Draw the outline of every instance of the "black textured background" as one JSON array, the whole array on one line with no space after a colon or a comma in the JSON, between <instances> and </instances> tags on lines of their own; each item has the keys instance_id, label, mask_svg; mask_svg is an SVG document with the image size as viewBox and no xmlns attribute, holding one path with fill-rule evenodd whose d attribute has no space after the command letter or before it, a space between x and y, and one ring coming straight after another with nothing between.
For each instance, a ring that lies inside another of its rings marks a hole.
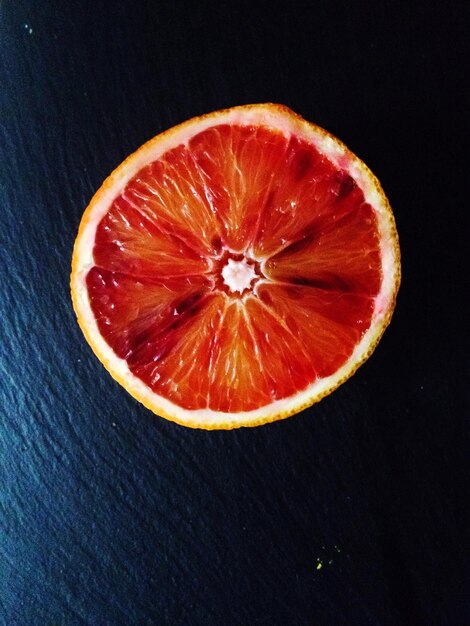
<instances>
[{"instance_id":1,"label":"black textured background","mask_svg":"<svg viewBox=\"0 0 470 626\"><path fill-rule=\"evenodd\" d=\"M242 626L470 625L470 553L466 505L469 496L468 323L464 294L468 286L468 114L469 12L465 2L297 2L261 5L250 2L3 0L0 4L0 112L1 450L0 623L8 625L120 625ZM347 384L312 409L278 424L230 432L192 431L156 418L120 389L92 355L75 322L69 298L69 268L73 243L83 209L104 178L125 156L155 134L194 115L232 105L265 101L282 102L338 136L377 173L394 208L403 254L403 281L394 318L375 354Z\"/></svg>"}]
</instances>

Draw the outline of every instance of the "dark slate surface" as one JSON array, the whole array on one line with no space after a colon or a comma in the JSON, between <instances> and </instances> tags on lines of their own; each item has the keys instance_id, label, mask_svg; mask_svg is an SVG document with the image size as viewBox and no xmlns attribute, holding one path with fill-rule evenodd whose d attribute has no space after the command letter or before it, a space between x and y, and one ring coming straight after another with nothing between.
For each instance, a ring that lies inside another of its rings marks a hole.
<instances>
[{"instance_id":1,"label":"dark slate surface","mask_svg":"<svg viewBox=\"0 0 470 626\"><path fill-rule=\"evenodd\" d=\"M466 75L468 12L463 3L307 2L262 9L247 1L230 3L115 1L6 0L0 4L0 128L1 434L0 623L8 625L126 625L242 626L470 625L470 556L466 504L470 477L465 293L469 272L463 256L468 246L468 168ZM191 116L230 105L259 101L282 102L341 137L380 177L394 208L402 244L404 277L394 320L371 360L341 389L305 413L277 424L234 432L194 432L154 417L119 388L92 355L74 321L68 290L70 254L82 211L101 181L124 157L151 136Z\"/></svg>"}]
</instances>

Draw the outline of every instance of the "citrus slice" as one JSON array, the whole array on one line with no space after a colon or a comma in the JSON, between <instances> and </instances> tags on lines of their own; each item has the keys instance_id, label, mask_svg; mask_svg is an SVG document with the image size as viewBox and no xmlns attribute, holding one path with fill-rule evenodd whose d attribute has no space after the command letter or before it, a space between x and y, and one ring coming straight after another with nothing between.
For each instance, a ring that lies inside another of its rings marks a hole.
<instances>
[{"instance_id":1,"label":"citrus slice","mask_svg":"<svg viewBox=\"0 0 470 626\"><path fill-rule=\"evenodd\" d=\"M392 315L400 279L399 245L392 211L380 185L369 169L336 138L281 105L262 104L237 107L195 118L155 137L126 159L103 184L84 213L73 253L71 284L73 302L78 321L92 349L110 373L128 392L156 414L187 426L211 429L256 425L287 417L315 403L344 382L373 351Z\"/></svg>"}]
</instances>

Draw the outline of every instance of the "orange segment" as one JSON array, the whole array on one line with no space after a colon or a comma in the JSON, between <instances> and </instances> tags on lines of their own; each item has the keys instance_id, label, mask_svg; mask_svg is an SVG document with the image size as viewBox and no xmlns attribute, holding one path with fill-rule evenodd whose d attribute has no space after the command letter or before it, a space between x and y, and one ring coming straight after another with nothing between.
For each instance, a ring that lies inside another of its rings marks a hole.
<instances>
[{"instance_id":1,"label":"orange segment","mask_svg":"<svg viewBox=\"0 0 470 626\"><path fill-rule=\"evenodd\" d=\"M209 408L215 411L228 412L250 411L293 393L303 381L297 370L302 370L302 365L298 363L293 351L295 344L290 346L291 340L290 333L274 320L266 321L266 313L256 299L250 296L244 303L237 300L228 305L218 333L219 350L210 370L211 387Z\"/></svg>"},{"instance_id":2,"label":"orange segment","mask_svg":"<svg viewBox=\"0 0 470 626\"><path fill-rule=\"evenodd\" d=\"M165 229L153 207L145 204L135 206L120 195L114 202L98 226L93 253L96 265L114 271L142 277L198 275L208 270L207 259L187 244L184 238L184 233L168 232L169 228Z\"/></svg>"},{"instance_id":3,"label":"orange segment","mask_svg":"<svg viewBox=\"0 0 470 626\"><path fill-rule=\"evenodd\" d=\"M257 424L285 417L315 402L341 384L368 357L391 318L400 278L398 242L391 209L378 183L366 166L335 138L281 106L268 104L239 107L197 118L155 138L126 160L95 195L83 218L74 251L71 283L74 305L80 325L98 357L125 388L154 412L189 426L220 428Z\"/></svg>"},{"instance_id":4,"label":"orange segment","mask_svg":"<svg viewBox=\"0 0 470 626\"><path fill-rule=\"evenodd\" d=\"M194 315L196 304L200 305L206 296L208 287L205 281L199 277L164 279L153 279L122 274L98 267L93 267L87 274L86 280L89 297L100 332L117 355L131 363L140 362L144 363L158 355L160 350L152 341L167 345L167 335L172 323L178 320L180 327L183 320Z\"/></svg>"},{"instance_id":5,"label":"orange segment","mask_svg":"<svg viewBox=\"0 0 470 626\"><path fill-rule=\"evenodd\" d=\"M225 304L225 298L219 294L211 294L196 298L186 312L177 316L169 316L163 325L152 327L152 333L146 348L145 355L135 354L129 365L132 372L141 379L156 393L189 410L207 408L210 402L210 397L212 380L211 367L217 359L220 352L220 344L218 334Z\"/></svg>"},{"instance_id":6,"label":"orange segment","mask_svg":"<svg viewBox=\"0 0 470 626\"><path fill-rule=\"evenodd\" d=\"M262 284L258 290L259 297L271 310L273 315L284 324L308 356L307 365L315 368L315 377L323 378L329 376L345 362L369 326L374 307L374 299L362 294L295 285ZM296 358L298 348L291 339L290 345L295 353L291 358ZM303 381L305 386L313 380L307 376Z\"/></svg>"},{"instance_id":7,"label":"orange segment","mask_svg":"<svg viewBox=\"0 0 470 626\"><path fill-rule=\"evenodd\" d=\"M211 197L188 149L183 146L178 146L141 170L138 174L127 186L121 197L136 207L144 207L146 211L160 227L161 232L175 234L195 251L211 256L214 252L213 239L220 237L220 229L216 213L211 202Z\"/></svg>"},{"instance_id":8,"label":"orange segment","mask_svg":"<svg viewBox=\"0 0 470 626\"><path fill-rule=\"evenodd\" d=\"M362 203L364 198L361 191L347 172L336 168L310 144L292 137L286 148L285 160L263 210L254 248L256 254L262 257L268 257L292 243L310 235L312 229L317 230L334 223L346 214L354 210Z\"/></svg>"},{"instance_id":9,"label":"orange segment","mask_svg":"<svg viewBox=\"0 0 470 626\"><path fill-rule=\"evenodd\" d=\"M224 245L234 251L243 251L252 244L257 232L260 219L264 207L269 201L284 165L287 142L284 136L278 131L261 127L218 125L208 130L200 133L191 139L189 146L194 161L201 173L222 228L221 232Z\"/></svg>"},{"instance_id":10,"label":"orange segment","mask_svg":"<svg viewBox=\"0 0 470 626\"><path fill-rule=\"evenodd\" d=\"M333 221L323 228L312 228L309 233L299 240L286 247L267 261L265 268L267 275L273 279L298 284L305 284L322 288L350 292L357 292L375 296L379 292L382 279L380 240L377 228L377 222L372 207L364 203L338 220Z\"/></svg>"}]
</instances>

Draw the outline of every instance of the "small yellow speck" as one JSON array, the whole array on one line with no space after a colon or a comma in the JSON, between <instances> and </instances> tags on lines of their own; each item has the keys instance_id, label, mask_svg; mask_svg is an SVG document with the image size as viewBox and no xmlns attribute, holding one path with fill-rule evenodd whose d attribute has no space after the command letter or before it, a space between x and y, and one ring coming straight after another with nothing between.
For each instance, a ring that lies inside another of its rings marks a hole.
<instances>
[{"instance_id":1,"label":"small yellow speck","mask_svg":"<svg viewBox=\"0 0 470 626\"><path fill-rule=\"evenodd\" d=\"M322 562L318 562L316 569L319 570L321 569L323 565Z\"/></svg>"}]
</instances>

